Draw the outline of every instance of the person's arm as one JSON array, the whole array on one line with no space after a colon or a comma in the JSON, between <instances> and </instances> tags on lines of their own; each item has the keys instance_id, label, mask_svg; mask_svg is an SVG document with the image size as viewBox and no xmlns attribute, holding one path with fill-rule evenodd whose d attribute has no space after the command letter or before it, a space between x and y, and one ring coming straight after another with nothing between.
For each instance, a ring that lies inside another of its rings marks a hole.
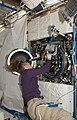
<instances>
[{"instance_id":1,"label":"person's arm","mask_svg":"<svg viewBox=\"0 0 77 120\"><path fill-rule=\"evenodd\" d=\"M41 67L36 69L31 69L27 70L27 76L32 77L42 74L43 74L49 71L51 66L51 60L47 60L47 61L44 66Z\"/></svg>"}]
</instances>

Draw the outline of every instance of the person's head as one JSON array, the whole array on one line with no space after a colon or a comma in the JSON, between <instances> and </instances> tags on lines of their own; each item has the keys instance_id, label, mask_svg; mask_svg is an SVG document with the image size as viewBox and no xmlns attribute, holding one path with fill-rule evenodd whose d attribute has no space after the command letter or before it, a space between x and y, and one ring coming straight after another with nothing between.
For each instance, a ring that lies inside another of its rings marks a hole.
<instances>
[{"instance_id":1,"label":"person's head","mask_svg":"<svg viewBox=\"0 0 77 120\"><path fill-rule=\"evenodd\" d=\"M31 64L32 63L28 61L24 61L12 60L10 63L10 65L8 65L7 64L6 69L11 72L15 72L22 73L22 71L24 71L26 69L31 69L32 68Z\"/></svg>"}]
</instances>

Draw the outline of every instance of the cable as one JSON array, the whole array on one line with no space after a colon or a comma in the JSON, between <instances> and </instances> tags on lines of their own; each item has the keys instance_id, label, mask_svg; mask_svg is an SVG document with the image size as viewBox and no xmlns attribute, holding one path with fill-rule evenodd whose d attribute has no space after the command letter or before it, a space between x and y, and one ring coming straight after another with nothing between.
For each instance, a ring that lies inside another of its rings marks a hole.
<instances>
[{"instance_id":1,"label":"cable","mask_svg":"<svg viewBox=\"0 0 77 120\"><path fill-rule=\"evenodd\" d=\"M70 91L66 93L57 99L57 100L59 104L59 100L63 97L72 92L72 93L76 91L76 89L71 91Z\"/></svg>"}]
</instances>

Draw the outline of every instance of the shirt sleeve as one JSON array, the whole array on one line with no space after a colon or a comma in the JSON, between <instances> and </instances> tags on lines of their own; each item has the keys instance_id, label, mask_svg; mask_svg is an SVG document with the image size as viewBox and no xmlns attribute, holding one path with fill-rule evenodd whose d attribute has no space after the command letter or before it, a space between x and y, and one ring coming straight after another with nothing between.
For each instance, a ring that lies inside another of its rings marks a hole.
<instances>
[{"instance_id":1,"label":"shirt sleeve","mask_svg":"<svg viewBox=\"0 0 77 120\"><path fill-rule=\"evenodd\" d=\"M30 77L28 76L32 77L42 74L43 74L49 71L51 66L51 61L49 59L45 64L45 65L37 69L29 69L27 72L27 76Z\"/></svg>"}]
</instances>

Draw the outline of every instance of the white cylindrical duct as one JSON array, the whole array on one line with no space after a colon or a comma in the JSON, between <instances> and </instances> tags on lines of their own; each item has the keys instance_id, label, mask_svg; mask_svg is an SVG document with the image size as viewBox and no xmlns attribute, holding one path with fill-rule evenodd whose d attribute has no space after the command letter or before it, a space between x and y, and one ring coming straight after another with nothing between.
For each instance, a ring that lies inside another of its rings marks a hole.
<instances>
[{"instance_id":1,"label":"white cylindrical duct","mask_svg":"<svg viewBox=\"0 0 77 120\"><path fill-rule=\"evenodd\" d=\"M25 61L29 59L33 59L33 55L32 57L31 53L24 49L16 49L12 51L8 56L7 61L7 65L10 65L11 61L11 60L15 59L19 61ZM17 75L19 75L21 74L15 71L13 73ZM33 65L33 61L31 61L32 67Z\"/></svg>"}]
</instances>

